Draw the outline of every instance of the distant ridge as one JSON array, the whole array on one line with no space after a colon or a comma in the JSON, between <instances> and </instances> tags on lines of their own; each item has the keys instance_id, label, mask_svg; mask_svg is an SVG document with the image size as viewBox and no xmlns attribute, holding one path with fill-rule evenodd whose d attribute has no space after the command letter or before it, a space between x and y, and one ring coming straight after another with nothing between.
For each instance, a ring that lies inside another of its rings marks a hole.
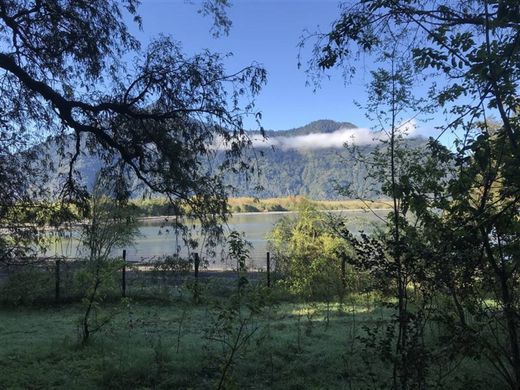
<instances>
[{"instance_id":1,"label":"distant ridge","mask_svg":"<svg viewBox=\"0 0 520 390\"><path fill-rule=\"evenodd\" d=\"M338 194L337 186L349 183L354 190L369 198L377 198L378 194L363 180L367 176L366 167L358 161L346 161L342 143L336 143L334 147L299 147L301 139L309 137L330 140L341 131L358 128L351 123L324 119L311 122L307 125L287 130L266 130L268 141L282 141L279 145L294 145L290 148L278 147L270 147L268 142L264 144L260 142L251 153L260 175L247 176L243 174L229 174L225 176L226 184L236 189L229 196L250 196L262 198L293 196L301 195L316 199L336 199L343 198ZM82 153L78 159L75 166L81 177L82 184L91 189L98 171L103 165L98 156ZM56 155L56 143L51 140L45 146L53 160L53 165L63 172L68 168L68 164L61 163ZM359 145L360 153L369 154L374 148L375 142ZM61 184L57 177L49 181L49 188L59 189ZM407 141L414 145L425 141L421 139L412 139ZM133 197L142 196L142 191L135 191ZM64 151L72 154L72 145ZM253 136L258 138L258 132L249 132ZM369 132L365 128L360 131ZM323 134L331 134L330 138ZM291 137L295 138L293 143Z\"/></svg>"},{"instance_id":2,"label":"distant ridge","mask_svg":"<svg viewBox=\"0 0 520 390\"><path fill-rule=\"evenodd\" d=\"M349 122L339 122L325 119L314 121L304 126L288 130L266 131L267 143L258 142L260 154L255 157L260 174L253 178L242 175L228 175L226 179L230 185L237 189L233 196L251 196L261 198L282 197L300 195L319 200L330 199L345 199L339 194L338 187L348 186L354 194L370 199L380 199L379 184L364 180L368 177L366 166L358 159L350 159L343 146L345 142L351 142L350 134L358 135L357 149L363 155L369 155L379 142L373 138L382 135L357 127ZM421 137L407 139L409 145L419 145L425 142Z\"/></svg>"},{"instance_id":3,"label":"distant ridge","mask_svg":"<svg viewBox=\"0 0 520 390\"><path fill-rule=\"evenodd\" d=\"M326 119L320 119L322 120L317 120L303 126L287 130L266 130L265 132L268 137L284 136L288 137L293 136L305 135L317 133L331 133L343 128L347 128L349 129L358 127L353 124L349 122L337 122L332 120Z\"/></svg>"}]
</instances>

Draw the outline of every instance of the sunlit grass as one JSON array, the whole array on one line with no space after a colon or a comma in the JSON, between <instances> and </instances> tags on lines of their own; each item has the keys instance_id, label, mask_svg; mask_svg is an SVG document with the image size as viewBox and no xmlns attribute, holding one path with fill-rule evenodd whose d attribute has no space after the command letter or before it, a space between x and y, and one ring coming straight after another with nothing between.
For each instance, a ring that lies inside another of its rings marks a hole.
<instances>
[{"instance_id":1,"label":"sunlit grass","mask_svg":"<svg viewBox=\"0 0 520 390\"><path fill-rule=\"evenodd\" d=\"M0 375L3 388L109 388L114 389L143 388L214 389L226 353L221 344L204 337L220 313L217 303L227 302L226 295L217 296L217 290L209 289L201 304L192 303L188 294L173 299L138 301L104 304L104 310L113 314L113 320L99 333L95 334L90 345L82 348L79 343L78 326L83 307L79 304L38 308L0 309ZM243 348L233 366L232 375L236 388L279 389L319 389L367 388L366 376L367 368L362 358L369 359L374 370L383 378L391 374L386 366L373 354L367 354L359 337L366 335L364 327L389 323L395 312L393 308L380 305L377 295L355 294L330 302L295 302L280 300L268 301L248 325L248 330L257 329L249 344ZM460 367L474 377L486 372L480 361Z\"/></svg>"},{"instance_id":2,"label":"sunlit grass","mask_svg":"<svg viewBox=\"0 0 520 390\"><path fill-rule=\"evenodd\" d=\"M322 302L318 303L288 305L284 307L286 313L292 316L322 315L326 312L333 314L347 314L370 313L374 312L375 306L352 305L335 302L329 304Z\"/></svg>"},{"instance_id":3,"label":"sunlit grass","mask_svg":"<svg viewBox=\"0 0 520 390\"><path fill-rule=\"evenodd\" d=\"M228 202L231 208L235 212L252 211L256 209L258 211L297 211L302 204L307 203L312 203L318 210L359 210L378 209L387 209L392 206L387 202L382 200L365 201L355 200L317 200L309 199L303 196L288 196L290 197L259 199L248 197L230 198Z\"/></svg>"}]
</instances>

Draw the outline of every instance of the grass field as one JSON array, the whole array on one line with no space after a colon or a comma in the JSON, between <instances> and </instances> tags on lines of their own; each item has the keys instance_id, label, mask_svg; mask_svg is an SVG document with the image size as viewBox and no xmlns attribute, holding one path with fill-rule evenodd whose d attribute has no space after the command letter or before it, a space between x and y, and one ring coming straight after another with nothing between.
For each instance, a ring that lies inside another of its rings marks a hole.
<instances>
[{"instance_id":1,"label":"grass field","mask_svg":"<svg viewBox=\"0 0 520 390\"><path fill-rule=\"evenodd\" d=\"M351 200L314 200L301 196L288 196L290 197L279 198L257 199L249 197L231 198L229 200L230 209L234 212L254 212L277 211L297 211L302 204L307 203L311 203L319 210L344 210L365 209L369 208L376 209L386 209L391 207L391 204L382 200L369 201Z\"/></svg>"},{"instance_id":2,"label":"grass field","mask_svg":"<svg viewBox=\"0 0 520 390\"><path fill-rule=\"evenodd\" d=\"M369 296L353 296L340 303L297 303L271 296L263 303L260 312L252 314L245 306L240 313L226 311L225 307L231 298L229 289L213 287L202 303L194 304L189 296L181 293L167 299L113 302L105 305L104 312L114 317L85 347L79 344L78 326L83 307L80 303L40 308L4 308L0 310L0 389L41 389L45 388L80 389L106 388L117 389L151 388L186 389L217 389L220 382L225 389L355 389L384 388L391 375L388 364L381 363L356 337L365 334L364 326L372 327L387 322L392 310L379 305ZM479 383L493 384L486 365L482 361L465 360L457 363L457 370L446 376L445 366L430 370L432 388L478 388ZM232 347L237 340L239 346L232 357ZM226 316L234 318L230 323L225 321Z\"/></svg>"}]
</instances>

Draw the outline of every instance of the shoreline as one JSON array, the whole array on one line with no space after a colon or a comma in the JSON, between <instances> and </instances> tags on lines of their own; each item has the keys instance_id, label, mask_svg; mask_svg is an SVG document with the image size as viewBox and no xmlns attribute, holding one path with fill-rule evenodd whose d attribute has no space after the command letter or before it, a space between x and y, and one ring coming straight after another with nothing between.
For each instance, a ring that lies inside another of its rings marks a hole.
<instances>
[{"instance_id":1,"label":"shoreline","mask_svg":"<svg viewBox=\"0 0 520 390\"><path fill-rule=\"evenodd\" d=\"M269 211L247 212L242 212L230 213L231 217L238 216L267 215L278 215L295 214L299 211L293 211L289 210L287 211ZM357 212L355 213L365 212L367 213L381 211L392 211L392 208L376 208L372 209L364 208L358 208L354 209L350 209L318 210L316 211L320 212ZM173 220L178 217L174 215L162 215L160 216L150 216L140 217L136 219L140 222L154 221L161 220L166 221Z\"/></svg>"}]
</instances>

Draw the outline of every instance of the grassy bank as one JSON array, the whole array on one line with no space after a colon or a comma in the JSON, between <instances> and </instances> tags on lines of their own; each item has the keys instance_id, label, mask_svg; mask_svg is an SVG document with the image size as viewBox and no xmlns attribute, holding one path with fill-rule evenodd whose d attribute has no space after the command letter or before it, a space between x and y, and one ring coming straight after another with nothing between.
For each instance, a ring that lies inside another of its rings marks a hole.
<instances>
[{"instance_id":1,"label":"grassy bank","mask_svg":"<svg viewBox=\"0 0 520 390\"><path fill-rule=\"evenodd\" d=\"M229 205L233 212L258 212L281 211L296 211L305 203L309 203L319 210L347 210L364 209L369 207L375 209L385 209L390 207L388 202L382 201L375 201L365 202L358 200L314 200L301 196L288 196L290 197L279 198L257 199L249 197L229 198Z\"/></svg>"},{"instance_id":2,"label":"grassy bank","mask_svg":"<svg viewBox=\"0 0 520 390\"><path fill-rule=\"evenodd\" d=\"M288 196L290 197L278 198L258 199L250 197L229 198L229 208L232 213L253 212L292 211L297 211L303 203L311 203L319 210L345 210L364 209L369 207L373 209L386 209L390 207L389 203L385 201L373 201L365 202L357 200L314 200L301 196ZM153 199L135 200L133 202L137 207L139 211L139 215L143 217L154 216L174 215L174 210L168 203L166 199L158 198Z\"/></svg>"}]
</instances>

